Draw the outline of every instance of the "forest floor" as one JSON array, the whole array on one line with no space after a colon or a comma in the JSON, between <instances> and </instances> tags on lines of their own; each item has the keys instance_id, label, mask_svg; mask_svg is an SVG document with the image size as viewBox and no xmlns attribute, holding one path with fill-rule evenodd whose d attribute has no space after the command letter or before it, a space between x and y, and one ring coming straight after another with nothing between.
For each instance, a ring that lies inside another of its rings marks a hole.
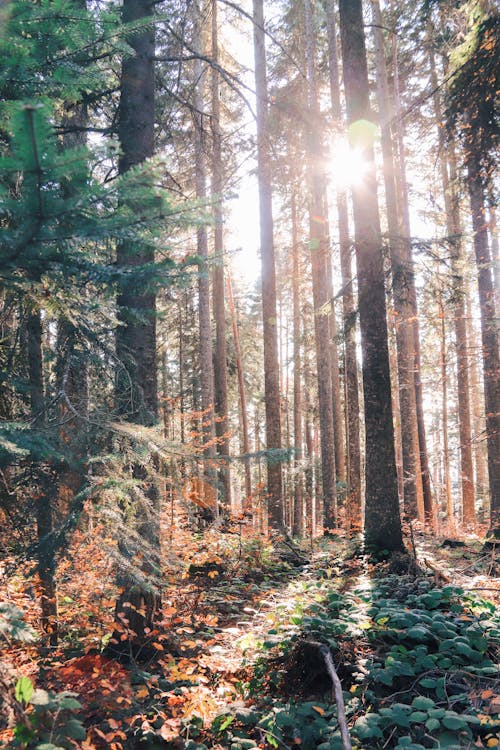
<instances>
[{"instance_id":1,"label":"forest floor","mask_svg":"<svg viewBox=\"0 0 500 750\"><path fill-rule=\"evenodd\" d=\"M67 573L61 613L66 619L65 634L58 649L46 652L29 635L37 624L35 614L29 615L28 574L8 576L5 603L0 606L0 636L7 645L1 658L0 747L45 750L68 748L96 749L245 750L256 747L277 750L344 750L326 653L330 654L341 682L352 747L360 750L498 747L500 724L500 573L496 546L484 546L478 539L442 540L416 533L411 554L375 562L363 554L358 540L339 535L299 548L282 541L272 547L256 539L205 542L204 552L186 563L183 577L174 576L163 597L164 623L151 637L152 650L130 665L105 655L112 627L113 590L111 582L78 603L76 590L86 582ZM18 612L28 612L26 625Z\"/></svg>"}]
</instances>

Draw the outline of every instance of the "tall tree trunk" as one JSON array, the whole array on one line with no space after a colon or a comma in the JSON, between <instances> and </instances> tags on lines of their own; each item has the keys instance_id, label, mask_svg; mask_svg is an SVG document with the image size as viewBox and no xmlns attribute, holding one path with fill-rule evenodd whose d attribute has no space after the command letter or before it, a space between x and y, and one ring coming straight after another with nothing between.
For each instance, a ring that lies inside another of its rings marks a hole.
<instances>
[{"instance_id":1,"label":"tall tree trunk","mask_svg":"<svg viewBox=\"0 0 500 750\"><path fill-rule=\"evenodd\" d=\"M298 536L304 536L304 485L302 469L303 448L302 409L302 369L301 346L300 283L300 247L298 231L297 200L296 188L293 187L291 197L292 245L292 287L293 321L293 409L294 463L294 485L292 534Z\"/></svg>"},{"instance_id":2,"label":"tall tree trunk","mask_svg":"<svg viewBox=\"0 0 500 750\"><path fill-rule=\"evenodd\" d=\"M252 495L251 472L250 461L248 457L250 449L247 408L242 357L239 339L238 325L232 290L231 280L228 276L227 281L227 287L229 306L232 322L234 344L235 346L237 370L238 376L238 384L243 443L245 482L245 497L243 505L243 509L250 512L252 511Z\"/></svg>"},{"instance_id":3,"label":"tall tree trunk","mask_svg":"<svg viewBox=\"0 0 500 750\"><path fill-rule=\"evenodd\" d=\"M116 334L116 348L119 365L116 381L116 405L119 413L126 421L142 425L153 425L158 415L156 350L156 295L148 289L145 282L135 277L132 283L123 281L117 300L119 324ZM152 577L160 571L160 560L158 514L159 492L155 480L147 476L144 466L133 466L134 479L140 483L148 503L148 508L135 509L136 534L147 551L137 549L132 537L121 537L119 545L126 562L119 574L119 581L122 591L116 606L117 621L126 621L130 634L128 642L132 648L142 647L147 637L147 628L152 629L159 606L159 596ZM153 154L154 129L154 32L151 25L127 39L135 54L123 58L122 65L118 134L121 147L118 171L123 175L130 169L141 164ZM129 271L154 262L154 251L150 245L131 244L123 240L117 247L117 266ZM151 19L153 12L153 0L124 0L122 14L124 23ZM131 562L138 553L143 561L140 578L130 575Z\"/></svg>"},{"instance_id":4,"label":"tall tree trunk","mask_svg":"<svg viewBox=\"0 0 500 750\"><path fill-rule=\"evenodd\" d=\"M220 96L219 73L217 68L219 57L217 0L212 0L212 56L213 64L211 68L211 118L212 140L212 195L214 202L214 262L212 288L213 292L213 307L215 322L214 378L215 424L217 439L217 449L221 458L219 475L221 480L223 499L223 504L229 509L231 505L231 482L229 460L230 447L228 413L227 363L225 304L224 256L224 243L222 201L223 183L222 143L220 119Z\"/></svg>"},{"instance_id":5,"label":"tall tree trunk","mask_svg":"<svg viewBox=\"0 0 500 750\"><path fill-rule=\"evenodd\" d=\"M50 646L56 646L58 641L58 614L57 591L55 571L54 527L52 501L52 493L50 489L50 467L39 464L34 472L34 478L38 486L38 495L36 499L38 570L40 585L41 609L41 629L48 635ZM40 310L36 307L28 314L27 325L27 352L31 426L33 430L42 431L46 426L45 398L44 391L42 337L42 322Z\"/></svg>"},{"instance_id":6,"label":"tall tree trunk","mask_svg":"<svg viewBox=\"0 0 500 750\"><path fill-rule=\"evenodd\" d=\"M253 15L257 124L257 152L260 222L262 304L264 351L264 368L266 423L266 448L268 452L267 462L269 523L274 529L283 529L283 511L281 457L281 427L278 352L275 260L273 234L271 168L269 151L270 147L268 115L268 101L263 0L253 0Z\"/></svg>"},{"instance_id":7,"label":"tall tree trunk","mask_svg":"<svg viewBox=\"0 0 500 750\"><path fill-rule=\"evenodd\" d=\"M330 331L328 314L325 308L329 303L327 279L328 247L327 214L325 200L323 164L324 156L319 133L320 126L315 79L312 19L310 1L305 0L306 48L308 88L308 124L307 161L310 195L309 215L310 219L310 243L313 297L313 306L316 355L318 400L321 446L322 487L324 511L324 528L328 531L334 529L338 521L335 462L331 357L330 346Z\"/></svg>"},{"instance_id":8,"label":"tall tree trunk","mask_svg":"<svg viewBox=\"0 0 500 750\"><path fill-rule=\"evenodd\" d=\"M402 447L401 422L401 414L399 398L397 355L397 348L395 331L394 310L388 309L388 341L391 383L392 403L393 417L395 440L395 450L398 486L398 493L401 503L404 502L403 454Z\"/></svg>"},{"instance_id":9,"label":"tall tree trunk","mask_svg":"<svg viewBox=\"0 0 500 750\"><path fill-rule=\"evenodd\" d=\"M489 207L489 226L491 241L493 268L493 281L495 301L495 306L498 318L500 315L500 257L498 231L497 215L494 196L490 196Z\"/></svg>"},{"instance_id":10,"label":"tall tree trunk","mask_svg":"<svg viewBox=\"0 0 500 750\"><path fill-rule=\"evenodd\" d=\"M342 407L341 386L338 346L338 335L333 284L332 258L329 251L326 255L327 287L327 296L330 301L330 312L328 316L331 364L333 421L334 439L336 480L341 483L346 483L346 458L344 432L344 412ZM324 187L324 205L328 206L328 197L325 180ZM328 229L329 223L327 210L326 225Z\"/></svg>"},{"instance_id":11,"label":"tall tree trunk","mask_svg":"<svg viewBox=\"0 0 500 750\"><path fill-rule=\"evenodd\" d=\"M345 361L347 444L347 483L348 487L347 506L347 516L348 526L356 529L361 527L361 463L359 425L359 392L355 334L356 330L356 316L351 267L351 244L349 234L349 225L347 195L343 188L338 188L336 198L341 270L343 290L342 297L344 326L343 330ZM326 15L328 42L330 94L332 106L332 115L340 131L342 128L343 120L341 107L336 27L333 3L328 0L324 0Z\"/></svg>"},{"instance_id":12,"label":"tall tree trunk","mask_svg":"<svg viewBox=\"0 0 500 750\"><path fill-rule=\"evenodd\" d=\"M208 263L208 244L207 227L203 224L197 227L197 253L199 258L198 289L199 357L200 389L202 417L202 430L204 461L204 479L203 490L205 507L212 505L212 512L217 518L219 505L214 487L216 480L214 470L215 445L214 404L214 391L210 300L210 277ZM205 104L205 81L203 65L201 58L204 52L203 35L203 0L198 0L196 6L193 48L197 53L194 65L195 92L193 113L195 146L195 179L197 200L205 204L207 199L206 178L206 146L204 114Z\"/></svg>"},{"instance_id":13,"label":"tall tree trunk","mask_svg":"<svg viewBox=\"0 0 500 750\"><path fill-rule=\"evenodd\" d=\"M412 518L424 519L423 496L419 497L417 479L420 474L420 464L416 404L414 380L414 364L415 360L413 323L414 313L410 295L410 277L414 275L409 250L409 238L404 236L403 222L398 213L393 146L390 124L393 118L392 105L389 97L383 35L382 31L383 21L378 0L372 0L373 22L379 113L383 162L383 168L392 277L392 289L395 313L395 325L397 352L402 459L404 503L406 513Z\"/></svg>"},{"instance_id":14,"label":"tall tree trunk","mask_svg":"<svg viewBox=\"0 0 500 750\"><path fill-rule=\"evenodd\" d=\"M484 439L485 434L485 420L484 393L480 381L478 357L480 346L470 347L469 356L470 385L472 430L473 436L475 464L475 489L476 497L480 500L482 510L485 515L489 512L488 503L488 473L486 447ZM478 341L479 337L474 327L471 300L471 289L467 288L466 304L467 338L470 343Z\"/></svg>"},{"instance_id":15,"label":"tall tree trunk","mask_svg":"<svg viewBox=\"0 0 500 750\"><path fill-rule=\"evenodd\" d=\"M418 440L419 446L421 479L425 520L431 524L434 517L433 504L423 407L423 392L421 370L420 327L419 323L417 299L414 274L410 274L408 281L410 285L410 297L413 310L413 322L415 364L414 369ZM405 238L408 238L408 250L411 267L413 267L409 205L404 138L403 122L399 78L399 71L397 49L397 36L392 34L392 68L394 85L393 90L395 109L395 119L396 139L398 150L398 158L396 164L396 172L397 194L402 203L400 211L402 218ZM393 12L393 2L390 0L390 8Z\"/></svg>"},{"instance_id":16,"label":"tall tree trunk","mask_svg":"<svg viewBox=\"0 0 500 750\"><path fill-rule=\"evenodd\" d=\"M305 455L306 461L305 478L305 499L306 521L306 528L309 532L310 537L313 538L316 532L315 521L315 497L314 493L315 489L314 482L315 475L313 439L314 421L313 409L311 401L312 383L312 375L310 365L310 352L306 343L304 354L304 393L305 397L304 420ZM308 330L304 321L304 330Z\"/></svg>"},{"instance_id":17,"label":"tall tree trunk","mask_svg":"<svg viewBox=\"0 0 500 750\"><path fill-rule=\"evenodd\" d=\"M465 291L462 267L464 255L457 183L458 179L455 156L452 144L447 150L442 127L442 109L434 54L432 48L429 52L431 83L434 92L433 98L439 145L438 156L444 200L448 241L450 246L454 286L454 321L457 369L457 391L460 444L460 465L462 500L462 516L464 524L472 524L475 519L475 493L473 477L471 419L470 413L469 362L466 324Z\"/></svg>"},{"instance_id":18,"label":"tall tree trunk","mask_svg":"<svg viewBox=\"0 0 500 750\"><path fill-rule=\"evenodd\" d=\"M403 549L403 543L399 507L392 412L382 247L372 140L373 130L366 134L366 123L370 118L368 79L361 0L340 0L340 22L344 76L350 140L353 146L361 148L368 167L364 183L352 188L358 280L359 311L362 341L366 444L365 540L368 548L381 549Z\"/></svg>"},{"instance_id":19,"label":"tall tree trunk","mask_svg":"<svg viewBox=\"0 0 500 750\"><path fill-rule=\"evenodd\" d=\"M59 472L59 504L66 515L68 511L68 503L82 489L85 478L84 464L88 453L88 407L89 403L88 365L78 328L67 317L59 318L56 351L56 367L58 408L59 414L59 438L64 450L69 453L66 468ZM69 130L63 137L63 148L70 149L85 146L87 141L86 127L88 116L86 103L69 103L64 104L63 126ZM63 184L64 193L68 197L74 196L75 188L70 182L65 180ZM82 10L86 10L86 0L78 0L78 5ZM74 517L78 517L77 508L72 508Z\"/></svg>"},{"instance_id":20,"label":"tall tree trunk","mask_svg":"<svg viewBox=\"0 0 500 750\"><path fill-rule=\"evenodd\" d=\"M455 531L455 522L452 496L450 472L449 438L448 429L448 408L447 369L446 340L446 331L444 307L441 298L439 294L438 305L438 311L440 323L440 358L441 372L442 394L442 429L443 451L443 472L446 512L449 528L453 534Z\"/></svg>"},{"instance_id":21,"label":"tall tree trunk","mask_svg":"<svg viewBox=\"0 0 500 750\"><path fill-rule=\"evenodd\" d=\"M500 371L498 329L495 314L494 292L491 269L491 261L485 217L485 209L484 192L477 154L470 154L467 167L467 178L472 217L474 247L477 267L479 298L481 317L481 334L483 358L483 370L486 416L486 423L490 501L490 521L491 531L496 537L500 537Z\"/></svg>"}]
</instances>

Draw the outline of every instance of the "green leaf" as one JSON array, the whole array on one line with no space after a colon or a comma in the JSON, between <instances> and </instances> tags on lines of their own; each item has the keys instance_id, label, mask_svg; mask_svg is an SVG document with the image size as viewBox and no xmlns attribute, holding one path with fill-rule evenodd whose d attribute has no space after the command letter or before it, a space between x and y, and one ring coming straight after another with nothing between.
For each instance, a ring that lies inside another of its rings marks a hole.
<instances>
[{"instance_id":1,"label":"green leaf","mask_svg":"<svg viewBox=\"0 0 500 750\"><path fill-rule=\"evenodd\" d=\"M412 702L412 706L416 709L421 710L427 710L435 707L435 701L430 698L423 696L416 696Z\"/></svg>"},{"instance_id":2,"label":"green leaf","mask_svg":"<svg viewBox=\"0 0 500 750\"><path fill-rule=\"evenodd\" d=\"M410 714L410 721L416 723L421 723L425 722L428 716L427 712L423 711L415 711Z\"/></svg>"},{"instance_id":3,"label":"green leaf","mask_svg":"<svg viewBox=\"0 0 500 750\"><path fill-rule=\"evenodd\" d=\"M425 723L425 727L426 727L428 731L433 732L439 728L441 724L439 720L435 718L429 718Z\"/></svg>"},{"instance_id":4,"label":"green leaf","mask_svg":"<svg viewBox=\"0 0 500 750\"><path fill-rule=\"evenodd\" d=\"M443 732L435 736L435 738L439 743L438 748L450 748L450 750L456 750L457 746L457 737L456 733L450 732Z\"/></svg>"},{"instance_id":5,"label":"green leaf","mask_svg":"<svg viewBox=\"0 0 500 750\"><path fill-rule=\"evenodd\" d=\"M15 697L18 702L28 703L32 696L34 691L34 687L32 682L30 678L23 676L17 682L15 688Z\"/></svg>"},{"instance_id":6,"label":"green leaf","mask_svg":"<svg viewBox=\"0 0 500 750\"><path fill-rule=\"evenodd\" d=\"M447 728L453 730L466 728L468 726L466 721L462 718L460 716L451 714L451 712L447 712L442 720L443 725Z\"/></svg>"},{"instance_id":7,"label":"green leaf","mask_svg":"<svg viewBox=\"0 0 500 750\"><path fill-rule=\"evenodd\" d=\"M73 710L77 710L82 708L82 704L77 700L73 697L69 696L65 696L60 698L58 702L60 707L63 709Z\"/></svg>"},{"instance_id":8,"label":"green leaf","mask_svg":"<svg viewBox=\"0 0 500 750\"><path fill-rule=\"evenodd\" d=\"M429 640L430 635L429 631L425 626L417 625L410 628L405 632L407 637L417 641L422 642Z\"/></svg>"},{"instance_id":9,"label":"green leaf","mask_svg":"<svg viewBox=\"0 0 500 750\"><path fill-rule=\"evenodd\" d=\"M436 687L436 680L431 678L424 678L419 681L420 685L425 688L431 689Z\"/></svg>"},{"instance_id":10,"label":"green leaf","mask_svg":"<svg viewBox=\"0 0 500 750\"><path fill-rule=\"evenodd\" d=\"M354 726L356 732L360 739L369 739L375 737L382 738L383 734L378 725L380 718L379 714L371 713L367 713L366 715L357 719Z\"/></svg>"},{"instance_id":11,"label":"green leaf","mask_svg":"<svg viewBox=\"0 0 500 750\"><path fill-rule=\"evenodd\" d=\"M79 740L86 740L86 731L82 724L79 720L75 718L70 718L65 724L60 727L60 732L66 736L72 739Z\"/></svg>"},{"instance_id":12,"label":"green leaf","mask_svg":"<svg viewBox=\"0 0 500 750\"><path fill-rule=\"evenodd\" d=\"M53 743L40 743L35 746L34 750L66 750L63 747L54 745Z\"/></svg>"},{"instance_id":13,"label":"green leaf","mask_svg":"<svg viewBox=\"0 0 500 750\"><path fill-rule=\"evenodd\" d=\"M217 717L212 723L212 730L218 733L222 733L234 720L236 718L232 715L228 714L229 715L222 715Z\"/></svg>"}]
</instances>

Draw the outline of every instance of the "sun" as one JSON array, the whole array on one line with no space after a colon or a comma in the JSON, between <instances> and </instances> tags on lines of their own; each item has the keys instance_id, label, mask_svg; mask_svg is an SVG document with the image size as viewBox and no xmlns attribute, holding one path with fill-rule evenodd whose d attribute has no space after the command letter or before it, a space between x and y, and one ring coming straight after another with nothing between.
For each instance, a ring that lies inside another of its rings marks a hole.
<instances>
[{"instance_id":1,"label":"sun","mask_svg":"<svg viewBox=\"0 0 500 750\"><path fill-rule=\"evenodd\" d=\"M341 190L348 187L360 185L363 181L368 171L368 165L364 157L362 152L359 148L350 146L346 139L337 139L332 145L330 149L329 174L330 181L334 188Z\"/></svg>"}]
</instances>

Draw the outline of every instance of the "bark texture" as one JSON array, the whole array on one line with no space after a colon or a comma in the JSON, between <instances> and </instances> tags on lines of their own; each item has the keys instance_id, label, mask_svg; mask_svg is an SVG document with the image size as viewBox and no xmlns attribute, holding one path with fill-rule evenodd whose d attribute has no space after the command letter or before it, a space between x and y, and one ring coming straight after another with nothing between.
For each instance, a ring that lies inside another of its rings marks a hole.
<instances>
[{"instance_id":1,"label":"bark texture","mask_svg":"<svg viewBox=\"0 0 500 750\"><path fill-rule=\"evenodd\" d=\"M368 547L378 549L402 549L403 545L399 508L392 413L382 248L373 148L369 135L373 131L368 122L372 119L369 106L367 66L361 0L340 0L340 23L344 74L349 131L352 144L361 148L369 166L364 183L353 189L353 204L358 282L359 311L362 341L366 444L365 540Z\"/></svg>"},{"instance_id":2,"label":"bark texture","mask_svg":"<svg viewBox=\"0 0 500 750\"><path fill-rule=\"evenodd\" d=\"M140 275L131 282L124 281L117 299L119 324L116 335L116 349L119 365L116 381L116 407L120 416L129 422L149 426L156 422L158 414L156 343L156 298ZM142 649L147 639L147 628L153 628L160 602L154 579L160 568L160 550L158 525L159 495L157 483L144 466L135 465L130 468L133 478L141 488L145 501L143 505L135 498L135 529L121 537L118 544L123 557L118 582L122 590L116 606L116 618L129 630L127 642L133 650ZM119 162L119 173L124 174L153 155L154 135L154 32L152 22L127 40L135 54L122 60L118 134L122 151ZM117 265L126 271L132 271L154 262L154 250L148 245L123 241L117 247ZM146 21L151 20L154 4L148 0L124 0L122 14L123 22ZM141 557L140 569L134 565L134 559L139 553ZM150 470L156 469L152 457Z\"/></svg>"},{"instance_id":3,"label":"bark texture","mask_svg":"<svg viewBox=\"0 0 500 750\"><path fill-rule=\"evenodd\" d=\"M314 322L317 374L318 403L321 441L321 459L324 514L324 526L327 531L333 529L337 523L337 505L332 377L332 367L330 345L330 328L327 307L330 302L328 291L328 278L329 244L323 168L324 156L319 133L319 111L314 74L314 55L311 6L309 0L305 0L306 49L308 85L308 121L307 164L310 194L309 214L310 222L310 246L312 277Z\"/></svg>"},{"instance_id":4,"label":"bark texture","mask_svg":"<svg viewBox=\"0 0 500 750\"><path fill-rule=\"evenodd\" d=\"M229 458L230 447L228 417L227 359L226 334L225 303L224 235L223 230L222 198L224 179L220 118L220 96L219 73L216 67L219 57L217 0L212 0L212 57L214 64L211 69L211 119L212 141L212 195L214 202L214 261L212 287L213 299L213 310L215 322L214 381L215 428L217 439L217 448L220 458L219 474L223 504L229 509L231 505L231 488Z\"/></svg>"},{"instance_id":5,"label":"bark texture","mask_svg":"<svg viewBox=\"0 0 500 750\"><path fill-rule=\"evenodd\" d=\"M254 44L257 121L257 154L260 222L262 309L263 321L265 398L266 420L266 434L269 524L274 528L279 529L283 528L283 511L281 457L281 426L276 299L276 280L273 229L271 170L269 152L270 145L268 115L268 98L265 47L263 0L253 0Z\"/></svg>"},{"instance_id":6,"label":"bark texture","mask_svg":"<svg viewBox=\"0 0 500 750\"><path fill-rule=\"evenodd\" d=\"M378 99L386 206L387 210L388 240L391 261L392 281L392 291L395 315L395 326L397 349L397 374L398 378L404 503L405 510L411 518L424 518L423 496L418 491L419 487L420 463L414 376L415 356L414 352L413 311L411 300L411 288L413 268L408 250L409 238L404 236L403 221L399 214L395 175L395 164L390 123L393 119L392 106L389 95L383 35L382 30L383 21L378 0L372 0Z\"/></svg>"},{"instance_id":7,"label":"bark texture","mask_svg":"<svg viewBox=\"0 0 500 750\"><path fill-rule=\"evenodd\" d=\"M342 283L343 329L345 368L345 393L347 464L347 504L346 513L348 527L361 528L361 463L359 422L360 406L355 334L356 330L356 314L351 265L352 244L350 240L347 195L344 189L339 189L336 196L338 229ZM333 5L329 0L325 0L328 41L329 71L330 92L333 116L340 130L343 128L340 91L336 25Z\"/></svg>"},{"instance_id":8,"label":"bark texture","mask_svg":"<svg viewBox=\"0 0 500 750\"><path fill-rule=\"evenodd\" d=\"M479 157L470 154L467 173L468 185L472 217L474 246L477 268L479 297L481 316L481 335L483 359L483 370L486 416L486 426L490 499L490 519L491 531L496 537L500 536L500 373L498 328L495 312L494 290L485 214L484 190L479 165Z\"/></svg>"}]
</instances>

